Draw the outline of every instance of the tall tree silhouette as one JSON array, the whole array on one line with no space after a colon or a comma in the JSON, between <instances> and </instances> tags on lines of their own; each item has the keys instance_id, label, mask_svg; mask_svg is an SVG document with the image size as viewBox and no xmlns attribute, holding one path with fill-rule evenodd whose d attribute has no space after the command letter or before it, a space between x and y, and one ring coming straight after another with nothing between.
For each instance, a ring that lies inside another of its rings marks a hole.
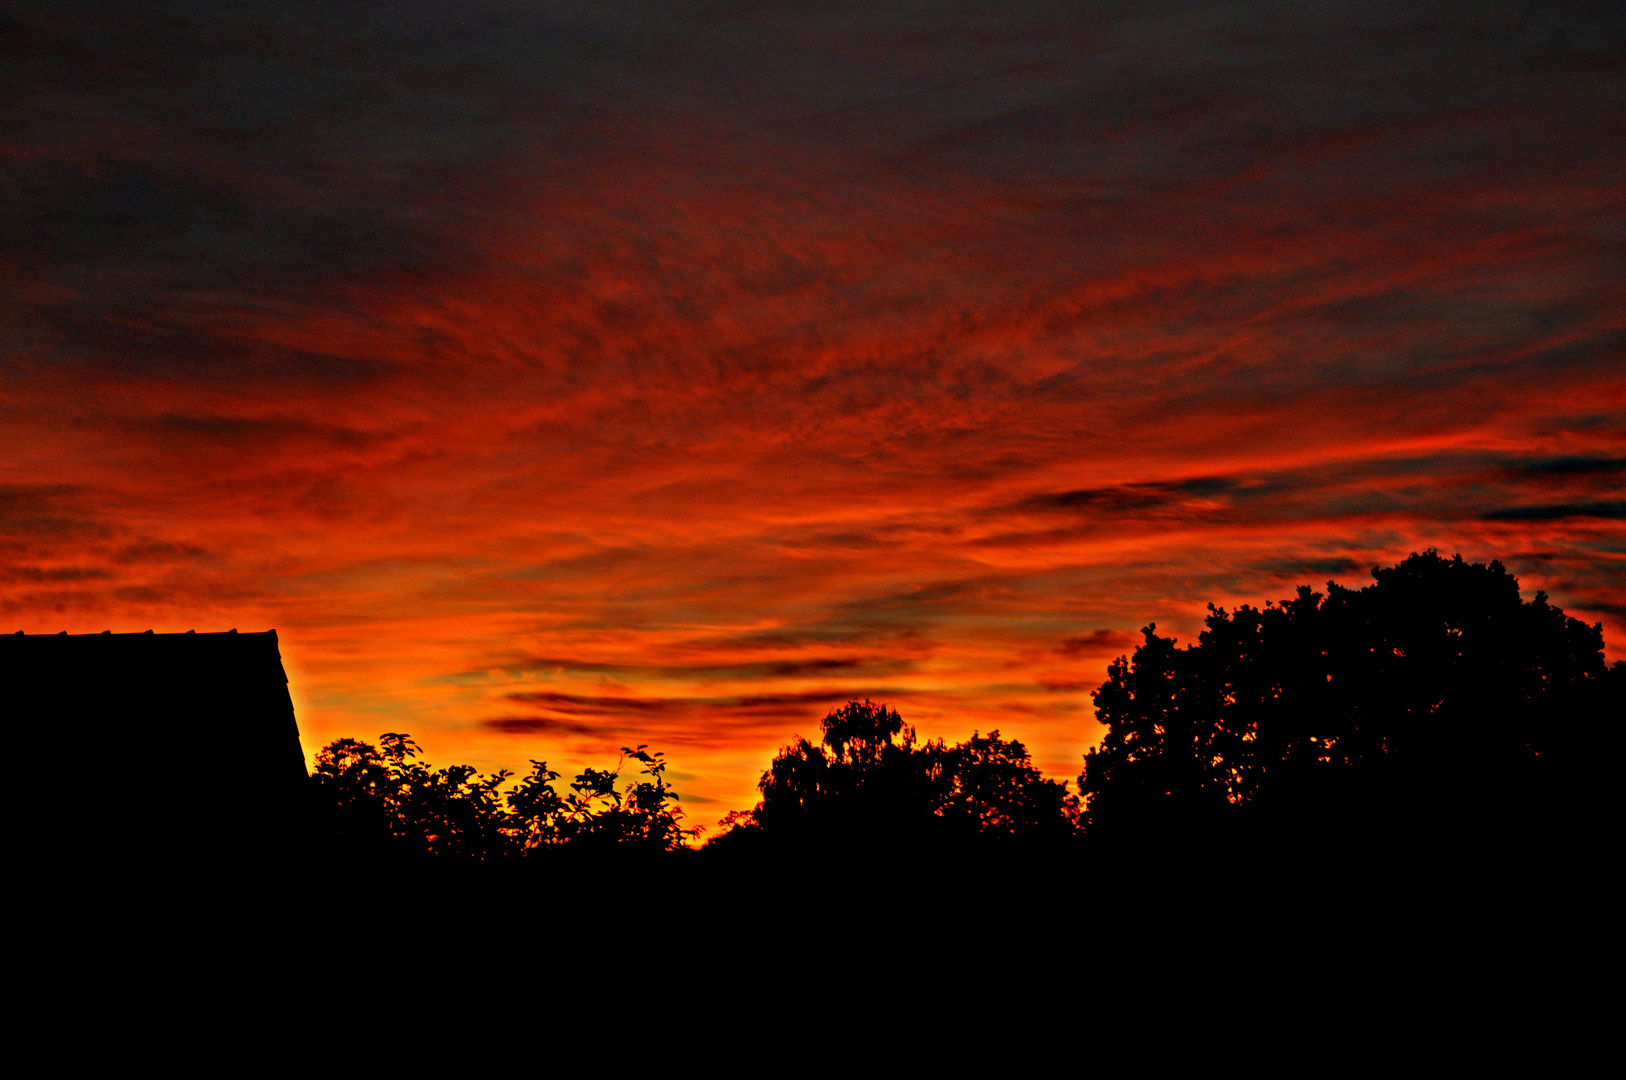
<instances>
[{"instance_id":1,"label":"tall tree silhouette","mask_svg":"<svg viewBox=\"0 0 1626 1080\"><path fill-rule=\"evenodd\" d=\"M915 730L895 710L867 700L850 702L823 718L819 745L800 738L780 751L758 784L763 799L752 812L731 814L712 846L726 850L772 842L819 843L857 852L902 845L964 841L974 838L1056 838L1071 835L1074 804L1064 783L1042 778L1021 742L1002 740L997 730L950 748L940 740L918 744Z\"/></svg>"},{"instance_id":2,"label":"tall tree silhouette","mask_svg":"<svg viewBox=\"0 0 1626 1080\"><path fill-rule=\"evenodd\" d=\"M916 733L896 711L867 700L861 703L854 701L828 714L821 724L822 738L819 746L801 738L779 753L761 780L762 801L755 820L767 830L815 834L849 843L873 842L928 829L937 794L946 789L932 752L916 749Z\"/></svg>"},{"instance_id":3,"label":"tall tree silhouette","mask_svg":"<svg viewBox=\"0 0 1626 1080\"><path fill-rule=\"evenodd\" d=\"M1523 602L1516 581L1499 563L1473 564L1430 551L1373 571L1374 583L1356 591L1329 583L1326 595L1301 586L1293 600L1227 612L1212 606L1197 643L1184 650L1149 626L1132 657L1117 660L1093 698L1108 735L1088 754L1080 781L1089 829L1099 833L1204 828L1251 819L1304 830L1391 828L1506 831L1563 813L1591 813L1577 804L1573 785L1590 771L1589 756L1615 737L1608 710L1618 707L1622 664L1610 673L1603 662L1601 626L1589 627L1549 604L1545 593Z\"/></svg>"}]
</instances>

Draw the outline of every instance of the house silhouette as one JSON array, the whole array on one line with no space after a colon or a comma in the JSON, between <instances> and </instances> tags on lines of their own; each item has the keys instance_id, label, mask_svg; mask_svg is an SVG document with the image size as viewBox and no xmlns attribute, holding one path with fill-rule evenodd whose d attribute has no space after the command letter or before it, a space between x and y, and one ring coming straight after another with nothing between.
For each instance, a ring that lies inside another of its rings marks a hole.
<instances>
[{"instance_id":1,"label":"house silhouette","mask_svg":"<svg viewBox=\"0 0 1626 1080\"><path fill-rule=\"evenodd\" d=\"M44 854L79 860L162 857L215 859L286 853L303 830L309 781L275 631L240 634L234 630L223 633L0 635L0 703L13 744L22 750L25 776L27 833Z\"/></svg>"}]
</instances>

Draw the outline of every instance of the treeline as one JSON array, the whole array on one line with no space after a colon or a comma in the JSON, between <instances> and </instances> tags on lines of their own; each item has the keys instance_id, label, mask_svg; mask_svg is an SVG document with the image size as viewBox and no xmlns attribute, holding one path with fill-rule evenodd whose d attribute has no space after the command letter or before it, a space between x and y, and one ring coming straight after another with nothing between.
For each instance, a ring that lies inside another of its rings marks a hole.
<instances>
[{"instance_id":1,"label":"treeline","mask_svg":"<svg viewBox=\"0 0 1626 1080\"><path fill-rule=\"evenodd\" d=\"M531 761L531 772L508 792L500 790L513 775L506 770L484 775L466 764L435 769L416 759L420 749L407 734L385 733L377 746L343 737L319 752L313 777L319 831L346 853L391 856L443 856L482 860L516 857L561 847L658 851L678 850L695 831L684 829L677 796L666 782L663 755L643 747L624 748L616 769L586 769L563 793L555 786L560 776L542 761ZM629 760L639 767L635 777L623 783L620 773Z\"/></svg>"},{"instance_id":2,"label":"treeline","mask_svg":"<svg viewBox=\"0 0 1626 1080\"><path fill-rule=\"evenodd\" d=\"M344 850L377 854L447 856L485 860L520 857L563 850L677 851L702 831L685 827L679 798L666 781L663 754L625 746L615 769L586 769L562 791L546 762L532 761L530 774L504 792L512 773L483 774L464 764L435 769L417 759L419 748L409 736L387 732L376 745L340 738L319 752L313 777L322 831ZM819 746L801 739L780 753L762 780L763 801L755 811L730 814L706 847L742 850L781 840L864 845L867 839L931 842L1010 839L1057 841L1074 835L1079 808L1066 783L1041 777L1021 742L978 734L952 748L940 741L921 743L895 710L867 701L850 703L825 717ZM628 764L638 766L630 780L621 777Z\"/></svg>"},{"instance_id":3,"label":"treeline","mask_svg":"<svg viewBox=\"0 0 1626 1080\"><path fill-rule=\"evenodd\" d=\"M922 740L894 709L855 700L825 716L817 743L802 738L781 750L761 777L757 807L729 815L701 849L722 857L819 849L837 853L1041 847L1245 840L1321 844L1368 839L1422 843L1498 840L1520 831L1595 828L1603 822L1621 719L1626 716L1626 664L1605 665L1601 629L1568 617L1539 593L1528 602L1500 563L1472 564L1429 551L1373 573L1374 583L1361 589L1301 587L1293 600L1226 611L1210 606L1206 629L1186 648L1148 626L1134 654L1117 660L1093 698L1106 738L1086 755L1076 794L1040 774L1021 742L977 733L959 744ZM406 735L386 734L377 746L342 738L320 751L314 776L319 828L344 850L496 860L570 850L677 852L699 833L686 827L661 754L627 746L615 769L587 769L562 791L544 761L506 791L509 772L484 775L467 766L428 768Z\"/></svg>"}]
</instances>

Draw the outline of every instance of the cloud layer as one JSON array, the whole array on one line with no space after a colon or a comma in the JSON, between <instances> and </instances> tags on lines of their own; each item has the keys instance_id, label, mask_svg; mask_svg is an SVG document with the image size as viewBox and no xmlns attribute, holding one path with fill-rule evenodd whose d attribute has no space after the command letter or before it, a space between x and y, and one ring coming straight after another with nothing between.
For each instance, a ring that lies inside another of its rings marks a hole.
<instances>
[{"instance_id":1,"label":"cloud layer","mask_svg":"<svg viewBox=\"0 0 1626 1080\"><path fill-rule=\"evenodd\" d=\"M1151 4L698 5L166 5L111 15L104 5L26 5L0 25L0 164L7 218L0 236L0 611L25 631L279 629L308 745L339 735L411 730L437 761L591 763L639 741L670 752L686 794L716 813L742 805L772 750L850 696L886 698L930 736L1001 728L1064 777L1097 734L1087 693L1147 621L1191 635L1207 603L1261 602L1428 547L1507 562L1525 584L1626 642L1626 182L1626 19L1603 6Z\"/></svg>"}]
</instances>

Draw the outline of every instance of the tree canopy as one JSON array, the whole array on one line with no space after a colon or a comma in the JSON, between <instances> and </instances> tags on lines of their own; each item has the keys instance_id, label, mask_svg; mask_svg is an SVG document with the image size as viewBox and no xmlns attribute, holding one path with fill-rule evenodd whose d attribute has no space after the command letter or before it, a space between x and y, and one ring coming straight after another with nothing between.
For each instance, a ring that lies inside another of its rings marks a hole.
<instances>
[{"instance_id":1,"label":"tree canopy","mask_svg":"<svg viewBox=\"0 0 1626 1080\"><path fill-rule=\"evenodd\" d=\"M1600 625L1589 627L1550 605L1544 592L1522 601L1516 580L1497 562L1477 565L1430 551L1373 571L1374 583L1355 590L1329 583L1325 595L1302 586L1291 600L1227 612L1212 605L1198 642L1184 649L1149 625L1132 657L1118 659L1093 697L1107 735L1087 756L1079 784L1086 803L1085 826L1096 833L1198 828L1250 818L1280 828L1480 828L1490 821L1525 822L1552 809L1618 724L1622 666L1605 669Z\"/></svg>"},{"instance_id":2,"label":"tree canopy","mask_svg":"<svg viewBox=\"0 0 1626 1080\"><path fill-rule=\"evenodd\" d=\"M996 730L948 748L942 740L918 743L915 730L889 707L867 700L850 702L825 716L818 745L801 737L782 749L760 779L761 800L753 812L731 815L726 832L711 843L722 849L789 843L837 844L865 850L907 844L1058 838L1072 834L1076 803L1062 782L1043 778L1020 741L1002 739Z\"/></svg>"}]
</instances>

